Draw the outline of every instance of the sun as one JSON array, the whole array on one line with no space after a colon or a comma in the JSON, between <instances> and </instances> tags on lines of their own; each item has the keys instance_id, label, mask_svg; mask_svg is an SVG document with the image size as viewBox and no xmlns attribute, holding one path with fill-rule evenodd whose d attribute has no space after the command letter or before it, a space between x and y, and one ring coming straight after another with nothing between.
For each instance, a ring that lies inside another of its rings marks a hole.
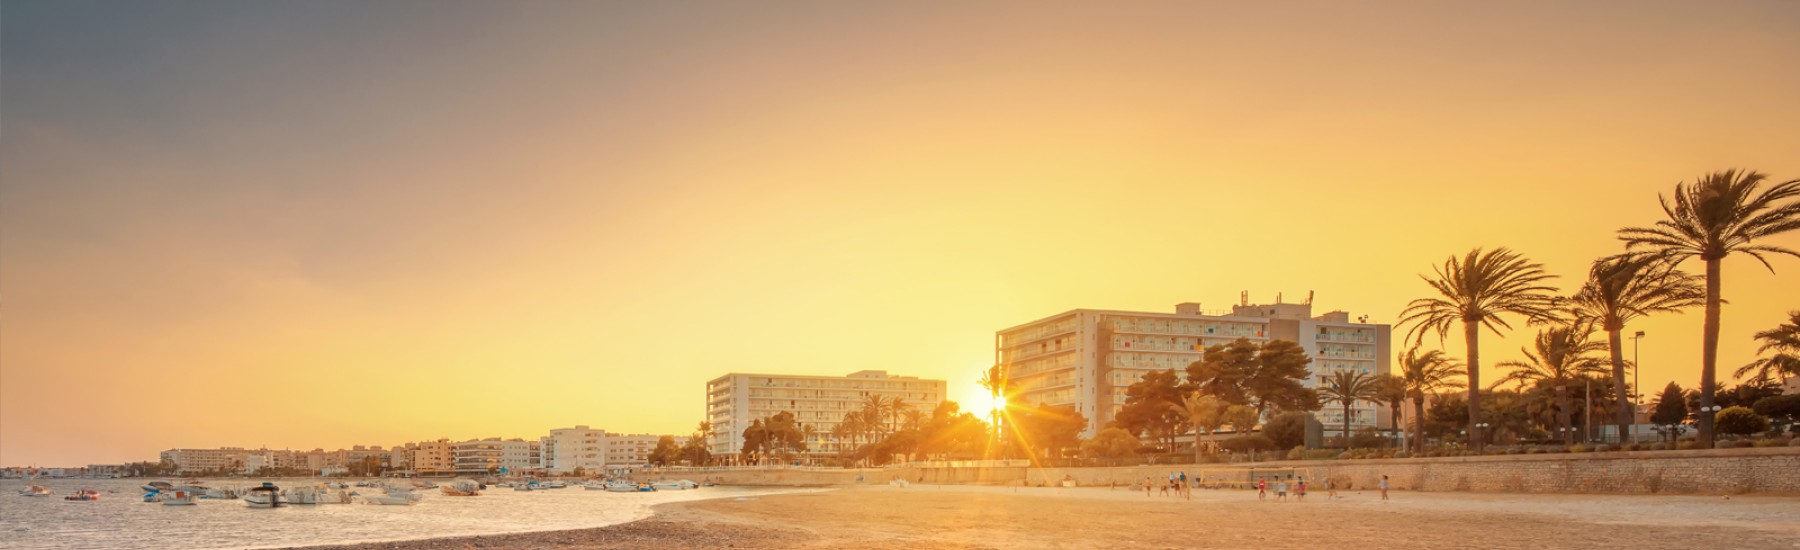
<instances>
[{"instance_id":1,"label":"sun","mask_svg":"<svg viewBox=\"0 0 1800 550\"><path fill-rule=\"evenodd\" d=\"M997 411L1003 411L1006 407L1006 398L1002 396L997 398L991 395L988 391L977 384L964 392L964 399L960 401L962 411L974 414L985 420Z\"/></svg>"}]
</instances>

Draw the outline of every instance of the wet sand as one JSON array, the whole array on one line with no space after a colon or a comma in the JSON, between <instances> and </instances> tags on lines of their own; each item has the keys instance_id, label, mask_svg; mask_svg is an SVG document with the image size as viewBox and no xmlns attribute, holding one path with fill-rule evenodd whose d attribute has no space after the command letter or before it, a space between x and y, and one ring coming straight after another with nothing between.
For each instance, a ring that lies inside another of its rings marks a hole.
<instances>
[{"instance_id":1,"label":"wet sand","mask_svg":"<svg viewBox=\"0 0 1800 550\"><path fill-rule=\"evenodd\" d=\"M448 549L552 550L700 548L937 549L1117 548L1422 549L1465 548L1528 549L1560 548L1583 549L1800 548L1800 497L1621 496L1394 492L1385 504L1374 491L1343 492L1335 502L1316 489L1303 501L1259 501L1254 491L1195 491L1192 500L1102 488L1025 488L915 485L911 487L856 487L824 492L662 504L651 519L596 529L317 547L308 550L403 550Z\"/></svg>"}]
</instances>

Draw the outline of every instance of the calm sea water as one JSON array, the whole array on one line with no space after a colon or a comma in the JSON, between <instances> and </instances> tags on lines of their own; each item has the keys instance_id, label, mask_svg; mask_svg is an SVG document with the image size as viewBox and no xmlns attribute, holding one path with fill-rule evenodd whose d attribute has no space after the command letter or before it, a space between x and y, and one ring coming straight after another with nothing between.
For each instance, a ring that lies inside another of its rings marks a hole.
<instances>
[{"instance_id":1,"label":"calm sea water","mask_svg":"<svg viewBox=\"0 0 1800 550\"><path fill-rule=\"evenodd\" d=\"M414 506L347 504L295 506L272 509L249 509L242 500L202 500L194 506L171 506L142 502L140 486L147 480L39 480L56 493L48 498L24 497L16 493L28 483L18 480L0 481L0 549L200 549L255 548L429 538L436 537L584 528L617 524L647 517L653 504L714 498L746 498L793 491L719 487L648 493L615 493L585 490L578 486L555 490L524 492L495 487L477 497L446 497L435 491L421 491L425 500ZM61 497L82 488L92 488L103 493L99 501L66 501ZM210 486L253 483L208 481ZM367 493L380 489L350 488ZM297 484L276 482L285 487Z\"/></svg>"}]
</instances>

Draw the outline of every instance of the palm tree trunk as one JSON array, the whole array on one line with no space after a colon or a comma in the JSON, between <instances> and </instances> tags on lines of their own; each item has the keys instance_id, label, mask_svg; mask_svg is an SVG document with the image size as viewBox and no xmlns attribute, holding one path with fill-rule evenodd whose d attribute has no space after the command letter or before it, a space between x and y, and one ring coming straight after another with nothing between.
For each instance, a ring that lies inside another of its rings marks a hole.
<instances>
[{"instance_id":1,"label":"palm tree trunk","mask_svg":"<svg viewBox=\"0 0 1800 550\"><path fill-rule=\"evenodd\" d=\"M1413 417L1414 427L1414 438L1416 445L1416 449L1415 453L1422 456L1425 451L1425 437L1423 431L1424 405L1423 392L1419 395L1414 397L1414 413Z\"/></svg>"},{"instance_id":2,"label":"palm tree trunk","mask_svg":"<svg viewBox=\"0 0 1800 550\"><path fill-rule=\"evenodd\" d=\"M1705 314L1703 326L1703 358L1702 375L1699 402L1702 412L1698 416L1698 443L1701 448L1710 449L1714 444L1714 415L1708 410L1714 403L1716 361L1720 324L1721 290L1721 259L1709 257L1706 261L1706 293Z\"/></svg>"},{"instance_id":3,"label":"palm tree trunk","mask_svg":"<svg viewBox=\"0 0 1800 550\"><path fill-rule=\"evenodd\" d=\"M1573 432L1572 403L1568 393L1567 385L1560 384L1556 386L1559 409L1558 416L1564 445L1569 445L1573 443Z\"/></svg>"},{"instance_id":4,"label":"palm tree trunk","mask_svg":"<svg viewBox=\"0 0 1800 550\"><path fill-rule=\"evenodd\" d=\"M1346 450L1352 448L1350 434L1350 419L1352 400L1344 401L1343 438Z\"/></svg>"},{"instance_id":5,"label":"palm tree trunk","mask_svg":"<svg viewBox=\"0 0 1800 550\"><path fill-rule=\"evenodd\" d=\"M1201 447L1202 447L1200 438L1201 430L1197 425L1195 431L1195 435L1193 448L1194 460L1194 464L1201 464Z\"/></svg>"},{"instance_id":6,"label":"palm tree trunk","mask_svg":"<svg viewBox=\"0 0 1800 550\"><path fill-rule=\"evenodd\" d=\"M1470 448L1478 452L1483 451L1485 440L1478 425L1480 421L1480 405L1479 348L1478 344L1480 325L1480 320L1464 320L1464 326L1468 375L1468 428Z\"/></svg>"},{"instance_id":7,"label":"palm tree trunk","mask_svg":"<svg viewBox=\"0 0 1800 550\"><path fill-rule=\"evenodd\" d=\"M1613 380L1616 390L1615 394L1617 413L1619 445L1624 445L1629 441L1631 426L1635 423L1630 398L1630 390L1640 390L1636 388L1627 389L1624 364L1622 353L1622 334L1623 325L1614 328L1608 327L1608 332L1611 360L1613 368Z\"/></svg>"}]
</instances>

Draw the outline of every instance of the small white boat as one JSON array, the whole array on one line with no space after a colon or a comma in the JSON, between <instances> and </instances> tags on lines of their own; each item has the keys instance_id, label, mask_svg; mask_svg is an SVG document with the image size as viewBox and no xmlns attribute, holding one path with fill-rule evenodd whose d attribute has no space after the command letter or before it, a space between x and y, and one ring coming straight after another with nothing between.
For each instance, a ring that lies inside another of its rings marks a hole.
<instances>
[{"instance_id":1,"label":"small white boat","mask_svg":"<svg viewBox=\"0 0 1800 550\"><path fill-rule=\"evenodd\" d=\"M460 479L454 481L447 485L441 487L442 493L447 496L480 496L481 485L477 481L466 479Z\"/></svg>"},{"instance_id":2,"label":"small white boat","mask_svg":"<svg viewBox=\"0 0 1800 550\"><path fill-rule=\"evenodd\" d=\"M635 483L623 481L616 481L607 484L606 491L611 492L652 492L656 490L652 485L643 483Z\"/></svg>"},{"instance_id":3,"label":"small white boat","mask_svg":"<svg viewBox=\"0 0 1800 550\"><path fill-rule=\"evenodd\" d=\"M50 497L52 493L50 489L44 486L31 484L26 487L18 491L21 496L32 497Z\"/></svg>"},{"instance_id":4,"label":"small white boat","mask_svg":"<svg viewBox=\"0 0 1800 550\"><path fill-rule=\"evenodd\" d=\"M285 506L287 502L282 498L280 489L273 484L265 481L261 486L251 488L241 497L249 508L272 508Z\"/></svg>"},{"instance_id":5,"label":"small white boat","mask_svg":"<svg viewBox=\"0 0 1800 550\"><path fill-rule=\"evenodd\" d=\"M607 484L597 481L590 481L582 484L583 490L606 490Z\"/></svg>"},{"instance_id":6,"label":"small white boat","mask_svg":"<svg viewBox=\"0 0 1800 550\"><path fill-rule=\"evenodd\" d=\"M288 504L299 505L313 505L320 504L328 489L321 486L304 486L289 489L282 491L284 497Z\"/></svg>"},{"instance_id":7,"label":"small white boat","mask_svg":"<svg viewBox=\"0 0 1800 550\"><path fill-rule=\"evenodd\" d=\"M97 491L90 489L82 489L71 495L64 496L64 499L70 501L95 501L99 499L99 494Z\"/></svg>"},{"instance_id":8,"label":"small white boat","mask_svg":"<svg viewBox=\"0 0 1800 550\"><path fill-rule=\"evenodd\" d=\"M397 486L387 487L382 495L372 495L364 496L365 501L373 504L384 505L415 505L424 497L414 492L411 487Z\"/></svg>"},{"instance_id":9,"label":"small white boat","mask_svg":"<svg viewBox=\"0 0 1800 550\"><path fill-rule=\"evenodd\" d=\"M160 502L166 506L172 506L195 505L197 501L197 495L190 491L177 489L172 491L160 493Z\"/></svg>"},{"instance_id":10,"label":"small white boat","mask_svg":"<svg viewBox=\"0 0 1800 550\"><path fill-rule=\"evenodd\" d=\"M699 485L687 480L675 480L673 481L661 481L650 484L655 490L688 490L697 488Z\"/></svg>"}]
</instances>

